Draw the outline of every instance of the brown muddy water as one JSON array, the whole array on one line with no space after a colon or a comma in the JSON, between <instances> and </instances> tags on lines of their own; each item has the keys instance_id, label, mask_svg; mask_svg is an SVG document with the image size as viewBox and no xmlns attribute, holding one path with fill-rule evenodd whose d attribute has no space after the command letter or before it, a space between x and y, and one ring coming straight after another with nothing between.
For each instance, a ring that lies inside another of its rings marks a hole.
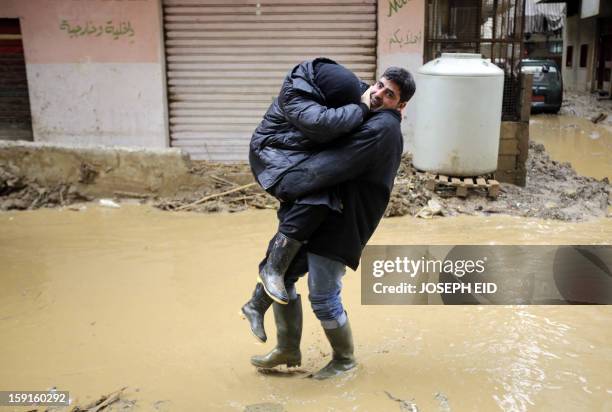
<instances>
[{"instance_id":1,"label":"brown muddy water","mask_svg":"<svg viewBox=\"0 0 612 412\"><path fill-rule=\"evenodd\" d=\"M326 363L330 351L318 322L306 304L302 364L299 373L262 375L249 365L250 355L270 350L275 341L271 315L266 324L271 340L258 345L237 313L252 289L257 264L275 228L274 211L249 211L237 214L166 213L147 206L123 205L119 210L90 205L84 210L51 209L0 213L0 390L44 390L54 386L83 403L128 385L127 397L136 401L134 410L200 411L207 410L265 410L310 411L329 410L388 411L411 410L386 395L414 403L420 411L612 411L612 308L589 306L479 306L361 306L359 273L347 272L343 297L352 323L360 367L339 380L320 382L303 377ZM424 220L407 217L384 219L371 244L603 244L612 240L612 219L570 223L503 216L443 218ZM297 288L306 296L304 282Z\"/></svg>"},{"instance_id":2,"label":"brown muddy water","mask_svg":"<svg viewBox=\"0 0 612 412\"><path fill-rule=\"evenodd\" d=\"M531 116L530 127L530 139L545 146L546 150L554 161L570 162L578 174L601 179L605 177L612 178L612 127L593 123L587 119L570 116L540 114Z\"/></svg>"}]
</instances>

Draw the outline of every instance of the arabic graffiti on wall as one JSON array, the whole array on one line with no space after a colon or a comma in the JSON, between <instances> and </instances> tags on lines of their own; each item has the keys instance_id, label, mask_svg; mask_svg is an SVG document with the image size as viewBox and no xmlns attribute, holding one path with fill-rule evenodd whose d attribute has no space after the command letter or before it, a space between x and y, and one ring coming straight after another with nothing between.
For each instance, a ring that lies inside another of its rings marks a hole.
<instances>
[{"instance_id":1,"label":"arabic graffiti on wall","mask_svg":"<svg viewBox=\"0 0 612 412\"><path fill-rule=\"evenodd\" d=\"M394 13L398 12L403 6L407 4L409 0L388 0L389 8L388 14L387 17L391 17Z\"/></svg>"},{"instance_id":2,"label":"arabic graffiti on wall","mask_svg":"<svg viewBox=\"0 0 612 412\"><path fill-rule=\"evenodd\" d=\"M410 45L420 45L422 40L422 30L417 33L413 33L409 30L403 31L400 27L394 31L392 36L388 40L389 49L392 49L395 44L401 48Z\"/></svg>"},{"instance_id":3,"label":"arabic graffiti on wall","mask_svg":"<svg viewBox=\"0 0 612 412\"><path fill-rule=\"evenodd\" d=\"M73 38L85 36L97 37L104 36L112 37L114 41L122 37L133 37L135 33L131 25L131 21L123 21L116 24L111 19L104 24L95 24L88 20L84 25L78 24L73 26L63 19L59 27L61 31L66 31L70 38Z\"/></svg>"}]
</instances>

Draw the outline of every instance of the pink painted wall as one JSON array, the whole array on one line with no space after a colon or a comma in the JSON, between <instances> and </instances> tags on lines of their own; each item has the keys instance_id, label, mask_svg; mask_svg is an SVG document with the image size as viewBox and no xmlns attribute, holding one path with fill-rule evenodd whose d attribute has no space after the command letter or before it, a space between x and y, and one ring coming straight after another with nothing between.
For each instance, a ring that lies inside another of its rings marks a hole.
<instances>
[{"instance_id":1,"label":"pink painted wall","mask_svg":"<svg viewBox=\"0 0 612 412\"><path fill-rule=\"evenodd\" d=\"M415 78L417 70L423 64L425 12L425 0L378 0L377 75L381 75L387 67L392 66L403 67L412 73ZM406 151L412 151L413 134L416 115L415 100L414 96L405 111L402 123L402 130L405 140L405 147ZM419 84L417 79L417 94L419 89Z\"/></svg>"},{"instance_id":2,"label":"pink painted wall","mask_svg":"<svg viewBox=\"0 0 612 412\"><path fill-rule=\"evenodd\" d=\"M162 56L160 11L156 0L1 0L0 5L0 17L20 18L27 63L68 63L87 62L104 63L159 62ZM113 27L117 34L105 33L108 26ZM83 29L71 34L67 30L73 30L79 26ZM129 21L130 30L126 27ZM123 25L124 33L120 34ZM100 27L104 30L100 34Z\"/></svg>"},{"instance_id":3,"label":"pink painted wall","mask_svg":"<svg viewBox=\"0 0 612 412\"><path fill-rule=\"evenodd\" d=\"M160 0L0 0L0 17L20 19L28 82L34 140L73 145L112 145L146 147L167 147L169 143L161 7Z\"/></svg>"},{"instance_id":4,"label":"pink painted wall","mask_svg":"<svg viewBox=\"0 0 612 412\"><path fill-rule=\"evenodd\" d=\"M422 64L424 37L424 14L425 0L379 0L378 5L378 44L377 53L379 57L379 61L392 60L404 61L410 71L414 69ZM382 73L385 67L379 67Z\"/></svg>"}]
</instances>

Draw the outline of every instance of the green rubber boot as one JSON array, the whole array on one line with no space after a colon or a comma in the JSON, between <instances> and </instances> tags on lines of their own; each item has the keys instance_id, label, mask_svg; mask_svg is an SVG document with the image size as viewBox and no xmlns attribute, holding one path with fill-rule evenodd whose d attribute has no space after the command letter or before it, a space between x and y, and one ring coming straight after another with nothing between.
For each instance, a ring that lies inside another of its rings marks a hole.
<instances>
[{"instance_id":1,"label":"green rubber boot","mask_svg":"<svg viewBox=\"0 0 612 412\"><path fill-rule=\"evenodd\" d=\"M289 301L288 305L273 304L273 308L277 332L277 344L275 348L267 354L259 356L253 356L250 361L255 367L265 369L270 369L280 365L285 365L289 367L301 366L301 356L300 345L302 330L303 317L302 312L301 297L299 294L297 299Z\"/></svg>"},{"instance_id":2,"label":"green rubber boot","mask_svg":"<svg viewBox=\"0 0 612 412\"><path fill-rule=\"evenodd\" d=\"M302 245L302 242L290 238L279 232L275 235L273 244L267 259L266 263L259 274L259 278L268 296L278 303L283 304L287 304L289 300L284 282L284 275L293 259L298 252Z\"/></svg>"},{"instance_id":3,"label":"green rubber boot","mask_svg":"<svg viewBox=\"0 0 612 412\"><path fill-rule=\"evenodd\" d=\"M310 377L320 380L331 378L343 374L343 373L356 367L357 363L354 354L354 348L351 328L348 319L342 327L333 329L324 329L327 338L330 343L333 350L333 356L331 361L323 368Z\"/></svg>"}]
</instances>

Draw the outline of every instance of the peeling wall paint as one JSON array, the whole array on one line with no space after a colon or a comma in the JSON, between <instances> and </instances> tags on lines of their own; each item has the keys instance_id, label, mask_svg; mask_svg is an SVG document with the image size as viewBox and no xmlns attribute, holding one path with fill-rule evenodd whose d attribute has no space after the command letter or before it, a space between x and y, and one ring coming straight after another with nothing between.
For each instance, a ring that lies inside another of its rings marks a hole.
<instances>
[{"instance_id":1,"label":"peeling wall paint","mask_svg":"<svg viewBox=\"0 0 612 412\"><path fill-rule=\"evenodd\" d=\"M160 0L3 0L0 4L0 17L20 18L26 63L33 124L34 140L83 145L111 145L161 147L168 147L167 117Z\"/></svg>"}]
</instances>

